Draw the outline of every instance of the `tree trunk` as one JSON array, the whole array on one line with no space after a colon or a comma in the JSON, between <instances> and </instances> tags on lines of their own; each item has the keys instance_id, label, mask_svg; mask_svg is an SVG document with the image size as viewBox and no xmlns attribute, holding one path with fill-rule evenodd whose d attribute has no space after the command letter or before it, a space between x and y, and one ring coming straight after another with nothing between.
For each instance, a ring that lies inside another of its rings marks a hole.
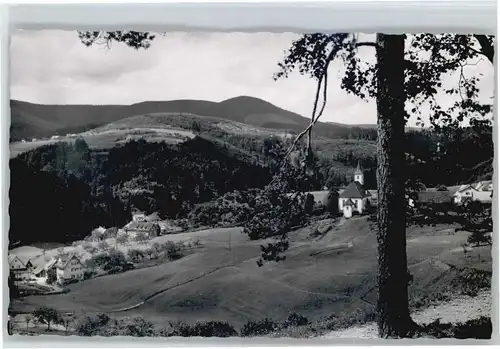
<instances>
[{"instance_id":1,"label":"tree trunk","mask_svg":"<svg viewBox=\"0 0 500 349\"><path fill-rule=\"evenodd\" d=\"M408 287L409 277L407 267L405 213L406 208L405 191L405 177L404 128L405 124L404 111L405 98L404 89L404 36L377 34L377 115L378 119L377 126L378 137L377 144L377 173L378 207L377 213L378 227L377 239L378 247L378 288L377 317L379 336L385 338L406 336L413 325L409 312L408 299Z\"/></svg>"}]
</instances>

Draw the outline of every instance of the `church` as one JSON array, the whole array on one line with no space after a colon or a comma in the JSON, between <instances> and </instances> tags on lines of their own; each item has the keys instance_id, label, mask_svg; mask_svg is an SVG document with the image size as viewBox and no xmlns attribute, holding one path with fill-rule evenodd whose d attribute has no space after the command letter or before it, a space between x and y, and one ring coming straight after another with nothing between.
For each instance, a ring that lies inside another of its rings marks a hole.
<instances>
[{"instance_id":1,"label":"church","mask_svg":"<svg viewBox=\"0 0 500 349\"><path fill-rule=\"evenodd\" d=\"M361 214L365 212L370 202L369 200L371 196L370 192L364 188L364 175L359 163L359 161L357 167L355 170L354 175L354 179L339 195L338 203L339 207L339 212L343 212L344 217L348 218L352 217L353 213Z\"/></svg>"}]
</instances>

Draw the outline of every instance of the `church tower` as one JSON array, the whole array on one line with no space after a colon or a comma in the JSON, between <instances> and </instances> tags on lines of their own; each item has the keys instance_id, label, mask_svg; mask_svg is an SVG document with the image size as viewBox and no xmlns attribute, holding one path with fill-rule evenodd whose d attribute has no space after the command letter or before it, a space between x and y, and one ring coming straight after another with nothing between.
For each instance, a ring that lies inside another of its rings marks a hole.
<instances>
[{"instance_id":1,"label":"church tower","mask_svg":"<svg viewBox=\"0 0 500 349\"><path fill-rule=\"evenodd\" d=\"M362 185L364 185L364 175L362 170L361 169L359 161L358 162L357 167L354 173L354 181L358 182Z\"/></svg>"}]
</instances>

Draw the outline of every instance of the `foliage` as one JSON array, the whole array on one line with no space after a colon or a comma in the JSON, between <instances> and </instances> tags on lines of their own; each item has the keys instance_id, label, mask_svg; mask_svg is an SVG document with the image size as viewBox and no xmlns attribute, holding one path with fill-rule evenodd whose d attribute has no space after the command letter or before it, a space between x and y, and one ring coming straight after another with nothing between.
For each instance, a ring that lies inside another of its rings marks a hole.
<instances>
[{"instance_id":1,"label":"foliage","mask_svg":"<svg viewBox=\"0 0 500 349\"><path fill-rule=\"evenodd\" d=\"M456 210L455 219L462 225L455 230L464 230L470 232L471 234L468 238L468 242L477 246L483 244L487 244L491 245L492 243L491 235L493 231L492 204L490 203L482 203L478 201L466 201L465 203L457 207Z\"/></svg>"},{"instance_id":2,"label":"foliage","mask_svg":"<svg viewBox=\"0 0 500 349\"><path fill-rule=\"evenodd\" d=\"M277 176L277 180L268 185L256 199L256 205L252 217L244 226L243 233L249 236L251 240L263 239L272 237L277 239L276 244L268 244L268 246L261 246L262 253L262 257L258 262L259 266L264 261L268 261L273 260L278 261L284 258L279 256L275 253L274 248L281 252L285 251L288 247L288 243L283 239L290 229L305 222L306 217L303 206L299 201L303 201L304 194L299 192L288 195L287 185Z\"/></svg>"},{"instance_id":3,"label":"foliage","mask_svg":"<svg viewBox=\"0 0 500 349\"><path fill-rule=\"evenodd\" d=\"M279 328L279 324L267 318L259 321L248 321L243 327L241 331L241 336L249 337L252 336L262 336L270 334L274 332Z\"/></svg>"},{"instance_id":4,"label":"foliage","mask_svg":"<svg viewBox=\"0 0 500 349\"><path fill-rule=\"evenodd\" d=\"M110 324L111 320L107 315L103 314L98 314L97 316L91 317L86 317L77 327L76 331L79 336L93 336L101 334L100 332L107 326Z\"/></svg>"},{"instance_id":5,"label":"foliage","mask_svg":"<svg viewBox=\"0 0 500 349\"><path fill-rule=\"evenodd\" d=\"M144 259L145 255L143 251L138 249L129 249L127 253L127 255L128 259L134 263L138 263L142 261Z\"/></svg>"},{"instance_id":6,"label":"foliage","mask_svg":"<svg viewBox=\"0 0 500 349\"><path fill-rule=\"evenodd\" d=\"M431 323L422 325L418 332L426 337L431 336L434 338L440 338L473 339L491 339L493 330L491 318L482 316L477 319L468 320L464 323L443 323L438 319Z\"/></svg>"},{"instance_id":7,"label":"foliage","mask_svg":"<svg viewBox=\"0 0 500 349\"><path fill-rule=\"evenodd\" d=\"M226 226L241 223L248 220L255 204L256 196L259 191L258 189L254 189L250 190L229 192L214 201L209 202L196 205L187 217L191 225L195 226Z\"/></svg>"},{"instance_id":8,"label":"foliage","mask_svg":"<svg viewBox=\"0 0 500 349\"><path fill-rule=\"evenodd\" d=\"M52 325L50 324L58 324L61 322L62 318L60 313L55 309L47 307L40 307L32 312L32 316L38 320L38 321L47 325L47 329L50 331L51 330L50 326Z\"/></svg>"},{"instance_id":9,"label":"foliage","mask_svg":"<svg viewBox=\"0 0 500 349\"><path fill-rule=\"evenodd\" d=\"M164 246L165 246L166 254L169 260L173 261L181 258L184 256L183 245L182 245L178 243L177 244L170 241L166 242Z\"/></svg>"},{"instance_id":10,"label":"foliage","mask_svg":"<svg viewBox=\"0 0 500 349\"><path fill-rule=\"evenodd\" d=\"M456 278L451 281L451 286L458 287L461 293L472 297L476 297L479 291L486 288L489 289L491 288L491 283L492 273L476 269L470 268L464 268L466 269L460 270Z\"/></svg>"},{"instance_id":11,"label":"foliage","mask_svg":"<svg viewBox=\"0 0 500 349\"><path fill-rule=\"evenodd\" d=\"M169 334L169 336L176 336L189 337L193 336L208 337L230 337L238 335L237 331L229 324L227 322L219 321L209 321L207 322L197 322L194 326L183 323L182 322L172 325L172 330Z\"/></svg>"},{"instance_id":12,"label":"foliage","mask_svg":"<svg viewBox=\"0 0 500 349\"><path fill-rule=\"evenodd\" d=\"M86 261L87 267L93 269L100 268L105 271L109 271L115 269L121 270L127 263L125 256L122 252L114 249L112 249L107 253L103 253L93 256Z\"/></svg>"},{"instance_id":13,"label":"foliage","mask_svg":"<svg viewBox=\"0 0 500 349\"><path fill-rule=\"evenodd\" d=\"M295 313L291 313L287 319L284 324L285 327L296 326L305 326L309 324L310 322L307 318L307 317L301 315L294 312Z\"/></svg>"},{"instance_id":14,"label":"foliage","mask_svg":"<svg viewBox=\"0 0 500 349\"><path fill-rule=\"evenodd\" d=\"M47 241L74 241L85 236L97 226L122 226L128 222L133 208L138 208L148 212L159 212L160 216L173 218L187 215L194 205L213 200L227 192L263 187L270 179L269 170L260 165L250 164L225 154L217 145L200 137L178 145L133 141L112 149L107 153L90 151L81 161L84 165L73 166L68 159L74 154L80 154L78 146L62 143L44 146L22 154L10 160L12 179L10 193L11 238L25 242L36 241L37 237L31 233L43 229L50 232ZM27 215L33 219L26 220Z\"/></svg>"}]
</instances>

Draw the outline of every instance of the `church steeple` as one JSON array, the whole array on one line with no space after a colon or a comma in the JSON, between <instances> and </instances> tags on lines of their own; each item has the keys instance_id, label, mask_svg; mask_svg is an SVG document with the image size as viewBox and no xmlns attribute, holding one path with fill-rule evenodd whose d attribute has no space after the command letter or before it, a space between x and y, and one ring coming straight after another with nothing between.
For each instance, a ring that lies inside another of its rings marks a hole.
<instances>
[{"instance_id":1,"label":"church steeple","mask_svg":"<svg viewBox=\"0 0 500 349\"><path fill-rule=\"evenodd\" d=\"M364 183L364 175L360 165L360 164L359 160L358 163L354 173L354 181L359 182L362 186Z\"/></svg>"}]
</instances>

